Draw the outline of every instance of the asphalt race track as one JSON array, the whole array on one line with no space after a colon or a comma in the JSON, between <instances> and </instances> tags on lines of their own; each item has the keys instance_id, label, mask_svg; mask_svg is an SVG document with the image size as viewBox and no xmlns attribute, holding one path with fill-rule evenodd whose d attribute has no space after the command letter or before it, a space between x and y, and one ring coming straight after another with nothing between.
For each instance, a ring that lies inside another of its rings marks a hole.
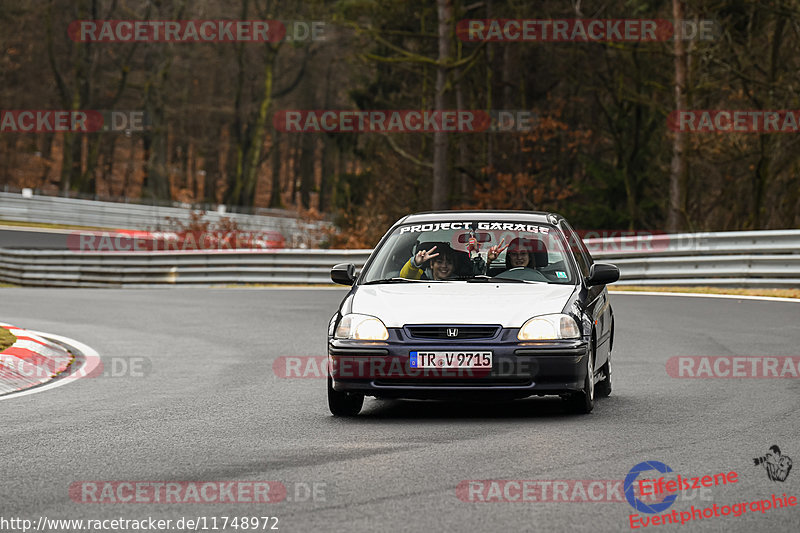
<instances>
[{"instance_id":1,"label":"asphalt race track","mask_svg":"<svg viewBox=\"0 0 800 533\"><path fill-rule=\"evenodd\" d=\"M358 419L335 419L328 413L324 379L284 379L273 376L272 363L279 356L324 355L326 324L346 290L290 290L206 289L132 290L8 289L0 289L0 319L19 326L71 337L97 349L105 362L146 360L146 372L79 380L51 390L1 401L2 517L80 519L278 516L281 531L630 531L629 515L636 511L626 502L462 502L455 489L463 480L622 480L636 463L659 460L686 477L737 471L738 483L712 489L710 497L680 498L672 508L680 512L695 506L727 505L768 498L774 493L800 496L800 465L782 482L773 481L752 460L776 444L797 462L800 458L800 379L674 379L665 372L667 358L680 355L800 355L800 303L612 294L617 324L613 396L598 400L592 415L566 416L558 399L536 399L489 405L367 400ZM288 488L287 500L277 503L115 503L75 503L68 494L71 484L84 481L130 481L279 481ZM650 526L646 530L715 531L798 531L800 506L696 521L684 525ZM316 485L317 499L307 494Z\"/></svg>"},{"instance_id":2,"label":"asphalt race track","mask_svg":"<svg viewBox=\"0 0 800 533\"><path fill-rule=\"evenodd\" d=\"M42 228L32 228L5 226L0 222L0 248L35 249L67 249L67 238L70 233L70 230Z\"/></svg>"}]
</instances>

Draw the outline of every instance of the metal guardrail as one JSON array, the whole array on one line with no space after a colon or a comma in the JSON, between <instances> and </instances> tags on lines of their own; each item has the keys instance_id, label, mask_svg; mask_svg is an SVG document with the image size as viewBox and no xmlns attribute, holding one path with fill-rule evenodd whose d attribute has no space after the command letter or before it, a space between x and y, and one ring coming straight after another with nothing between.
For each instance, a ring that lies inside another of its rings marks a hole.
<instances>
[{"instance_id":1,"label":"metal guardrail","mask_svg":"<svg viewBox=\"0 0 800 533\"><path fill-rule=\"evenodd\" d=\"M0 249L0 281L28 286L100 287L202 286L253 283L301 283L330 284L329 270L334 264L348 262L361 268L372 250L231 250L176 252L84 252L19 250ZM621 283L632 285L659 285L759 287L800 288L800 230L756 232L734 232L670 235L667 240L648 247L637 237L612 240L588 239L587 244L596 260L615 263L621 269Z\"/></svg>"},{"instance_id":2,"label":"metal guardrail","mask_svg":"<svg viewBox=\"0 0 800 533\"><path fill-rule=\"evenodd\" d=\"M185 222L189 220L191 210L182 208L120 203L37 195L27 197L23 194L0 192L0 220L123 229L148 230L162 230L172 228L167 219L170 218ZM307 224L295 217L258 215L235 213L222 213L215 211L207 211L203 219L216 223L223 217L233 219L242 230L276 231L282 233L288 242L298 246L307 237L308 229L318 229L321 224Z\"/></svg>"},{"instance_id":3,"label":"metal guardrail","mask_svg":"<svg viewBox=\"0 0 800 533\"><path fill-rule=\"evenodd\" d=\"M687 234L665 234L649 236L625 237L614 239L589 239L585 241L595 260L611 262L621 269L621 282L628 285L653 286L661 285L778 288L800 288L800 230L774 230L769 231L711 232Z\"/></svg>"},{"instance_id":4,"label":"metal guardrail","mask_svg":"<svg viewBox=\"0 0 800 533\"><path fill-rule=\"evenodd\" d=\"M197 285L201 286L256 283L260 284L281 283L330 283L330 267L336 263L351 262L362 267L372 250L276 250L272 251L254 250L247 251L237 250L172 252L80 252L0 249L0 281L26 286L77 287L142 287L180 285Z\"/></svg>"},{"instance_id":5,"label":"metal guardrail","mask_svg":"<svg viewBox=\"0 0 800 533\"><path fill-rule=\"evenodd\" d=\"M659 256L737 255L738 254L771 254L800 253L800 230L771 230L762 231L701 232L695 233L642 235L629 237L619 237L611 239L588 239L584 240L594 257L608 257L621 258Z\"/></svg>"}]
</instances>

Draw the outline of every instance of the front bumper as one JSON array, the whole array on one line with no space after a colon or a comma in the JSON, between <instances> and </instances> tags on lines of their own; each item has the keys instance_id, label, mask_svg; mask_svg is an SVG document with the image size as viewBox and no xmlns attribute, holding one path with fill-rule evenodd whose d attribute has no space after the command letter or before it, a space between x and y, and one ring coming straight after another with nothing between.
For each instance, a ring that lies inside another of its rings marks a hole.
<instances>
[{"instance_id":1,"label":"front bumper","mask_svg":"<svg viewBox=\"0 0 800 533\"><path fill-rule=\"evenodd\" d=\"M329 339L328 350L329 365L334 389L338 391L358 392L370 396L396 398L441 399L457 397L490 395L512 398L521 398L533 395L555 395L583 390L586 376L586 360L589 344L588 339L541 342L524 342L516 340L516 331L506 330L498 339L454 342L407 339L397 340L394 334L385 342L375 342ZM423 370L410 367L409 363L411 351L492 351L493 363L491 371L471 369Z\"/></svg>"}]
</instances>

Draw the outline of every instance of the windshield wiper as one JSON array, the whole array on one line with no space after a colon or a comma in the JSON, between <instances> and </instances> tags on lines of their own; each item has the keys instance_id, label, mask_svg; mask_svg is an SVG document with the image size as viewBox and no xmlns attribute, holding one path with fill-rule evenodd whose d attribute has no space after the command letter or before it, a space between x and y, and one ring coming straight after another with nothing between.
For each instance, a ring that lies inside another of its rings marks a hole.
<instances>
[{"instance_id":1,"label":"windshield wiper","mask_svg":"<svg viewBox=\"0 0 800 533\"><path fill-rule=\"evenodd\" d=\"M527 280L512 278L506 278L492 277L484 275L479 275L473 277L466 280L468 282L505 282L522 283L526 283L537 282L532 280Z\"/></svg>"},{"instance_id":2,"label":"windshield wiper","mask_svg":"<svg viewBox=\"0 0 800 533\"><path fill-rule=\"evenodd\" d=\"M403 282L415 283L423 280L416 280L398 277L393 277L395 278L391 278L369 281L362 284L365 285L376 284L389 283L405 283Z\"/></svg>"}]
</instances>

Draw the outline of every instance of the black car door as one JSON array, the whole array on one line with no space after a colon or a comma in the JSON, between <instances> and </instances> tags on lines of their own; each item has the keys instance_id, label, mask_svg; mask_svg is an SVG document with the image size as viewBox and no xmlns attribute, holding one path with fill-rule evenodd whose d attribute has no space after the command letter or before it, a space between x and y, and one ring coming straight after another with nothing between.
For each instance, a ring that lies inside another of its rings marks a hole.
<instances>
[{"instance_id":1,"label":"black car door","mask_svg":"<svg viewBox=\"0 0 800 533\"><path fill-rule=\"evenodd\" d=\"M605 284L586 288L584 282L584 288L587 292L586 305L586 311L592 318L595 328L597 346L596 363L598 367L604 364L608 357L609 346L608 342L611 334L611 322L610 305ZM561 220L561 228L564 233L584 279L589 275L590 268L594 261L580 237L565 220Z\"/></svg>"}]
</instances>

